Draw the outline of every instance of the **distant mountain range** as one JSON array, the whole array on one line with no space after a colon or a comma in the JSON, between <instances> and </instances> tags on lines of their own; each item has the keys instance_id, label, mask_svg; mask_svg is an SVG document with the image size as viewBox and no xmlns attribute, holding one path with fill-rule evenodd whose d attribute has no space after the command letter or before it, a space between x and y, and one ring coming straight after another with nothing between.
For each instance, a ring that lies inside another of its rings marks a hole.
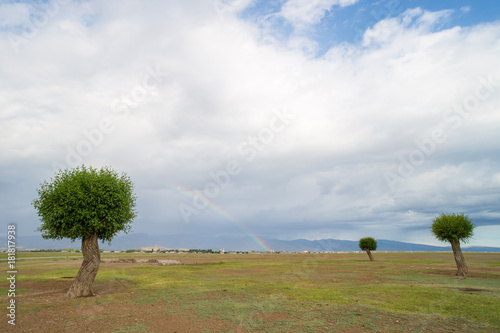
<instances>
[{"instance_id":1,"label":"distant mountain range","mask_svg":"<svg viewBox=\"0 0 500 333\"><path fill-rule=\"evenodd\" d=\"M333 239L315 240L313 241L302 239L287 241L271 240L267 243L274 249L278 249L282 251L356 251L360 250L358 245L358 241L339 240ZM391 240L377 239L377 251L425 251L429 252L444 251L451 251L451 246L434 246L419 244L394 241ZM500 252L500 248L492 247L462 247L462 251L475 252Z\"/></svg>"},{"instance_id":2,"label":"distant mountain range","mask_svg":"<svg viewBox=\"0 0 500 333\"><path fill-rule=\"evenodd\" d=\"M224 249L228 251L266 251L263 247L251 237L236 238L224 237L217 237L201 239L192 239L169 235L150 235L142 233L133 233L115 237L110 245L106 243L99 243L100 249L115 250L121 250L151 247L155 245L166 248L212 249L217 250ZM334 239L314 240L299 239L291 240L261 239L268 249L276 251L359 251L358 241L338 240ZM19 249L48 249L81 248L81 241L60 240L60 241L45 240L40 236L18 236L17 243ZM378 251L451 251L451 246L434 246L401 242L389 240L377 239ZM471 247L463 246L462 250L470 252L500 252L500 247ZM6 244L0 241L0 248L6 248Z\"/></svg>"}]
</instances>

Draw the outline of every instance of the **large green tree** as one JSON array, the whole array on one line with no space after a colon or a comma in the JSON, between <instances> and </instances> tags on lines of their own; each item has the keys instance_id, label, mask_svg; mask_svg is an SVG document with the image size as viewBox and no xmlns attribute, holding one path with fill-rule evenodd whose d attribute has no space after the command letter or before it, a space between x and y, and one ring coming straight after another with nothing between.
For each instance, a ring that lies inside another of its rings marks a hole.
<instances>
[{"instance_id":1,"label":"large green tree","mask_svg":"<svg viewBox=\"0 0 500 333\"><path fill-rule=\"evenodd\" d=\"M450 242L457 267L457 276L465 277L470 276L460 245L461 241L465 243L473 236L473 230L475 226L471 221L470 218L462 213L458 214L454 213L450 214L441 213L438 217L434 218L431 230L438 240Z\"/></svg>"},{"instance_id":2,"label":"large green tree","mask_svg":"<svg viewBox=\"0 0 500 333\"><path fill-rule=\"evenodd\" d=\"M374 261L371 251L375 251L377 248L377 243L375 239L371 237L368 237L360 239L359 244L360 249L366 251L369 257L370 261Z\"/></svg>"},{"instance_id":3,"label":"large green tree","mask_svg":"<svg viewBox=\"0 0 500 333\"><path fill-rule=\"evenodd\" d=\"M75 168L58 171L50 182L44 181L38 190L38 198L32 202L42 223L38 230L42 232L42 237L46 239L57 239L68 238L72 240L82 239L82 251L84 259L76 277L67 294L70 297L84 297L93 295L92 286L98 271L100 262L100 253L98 240L110 242L113 237L121 231L128 232L132 221L136 215L135 206L136 198L133 192L134 186L129 177L125 174L118 175L113 169L105 167L98 170L91 167L82 166Z\"/></svg>"}]
</instances>

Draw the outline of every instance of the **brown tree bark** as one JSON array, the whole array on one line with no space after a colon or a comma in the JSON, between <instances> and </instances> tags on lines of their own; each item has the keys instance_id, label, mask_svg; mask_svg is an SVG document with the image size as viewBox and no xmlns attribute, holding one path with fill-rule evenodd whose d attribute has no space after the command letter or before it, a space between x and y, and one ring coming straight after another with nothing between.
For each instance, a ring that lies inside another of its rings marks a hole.
<instances>
[{"instance_id":1,"label":"brown tree bark","mask_svg":"<svg viewBox=\"0 0 500 333\"><path fill-rule=\"evenodd\" d=\"M95 233L88 237L83 237L82 242L82 251L84 259L75 279L66 295L72 298L92 296L94 295L92 291L92 286L98 271L100 263L100 253L98 243L98 235Z\"/></svg>"},{"instance_id":2,"label":"brown tree bark","mask_svg":"<svg viewBox=\"0 0 500 333\"><path fill-rule=\"evenodd\" d=\"M369 249L365 249L365 250L367 253L369 257L370 261L374 261L374 259L370 250Z\"/></svg>"},{"instance_id":3,"label":"brown tree bark","mask_svg":"<svg viewBox=\"0 0 500 333\"><path fill-rule=\"evenodd\" d=\"M452 248L457 267L457 276L465 277L469 277L471 276L468 271L468 268L466 264L465 259L461 250L460 243L458 240L452 240L454 241L450 241Z\"/></svg>"}]
</instances>

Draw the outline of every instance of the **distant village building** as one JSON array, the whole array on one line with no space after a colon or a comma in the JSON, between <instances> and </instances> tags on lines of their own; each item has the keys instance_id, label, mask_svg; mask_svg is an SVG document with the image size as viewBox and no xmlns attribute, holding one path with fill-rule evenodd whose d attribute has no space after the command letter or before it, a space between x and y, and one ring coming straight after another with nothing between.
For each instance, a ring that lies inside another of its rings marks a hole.
<instances>
[{"instance_id":1,"label":"distant village building","mask_svg":"<svg viewBox=\"0 0 500 333\"><path fill-rule=\"evenodd\" d=\"M180 252L189 252L189 249L177 248L168 248L156 245L153 246L140 248L141 252L154 252L152 253L165 252L173 253Z\"/></svg>"}]
</instances>

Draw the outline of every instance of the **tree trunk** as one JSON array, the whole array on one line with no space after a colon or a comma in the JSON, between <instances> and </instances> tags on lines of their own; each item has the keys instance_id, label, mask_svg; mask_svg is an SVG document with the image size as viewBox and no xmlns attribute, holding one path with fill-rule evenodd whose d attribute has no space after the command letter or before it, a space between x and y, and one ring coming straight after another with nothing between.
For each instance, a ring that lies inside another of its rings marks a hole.
<instances>
[{"instance_id":1,"label":"tree trunk","mask_svg":"<svg viewBox=\"0 0 500 333\"><path fill-rule=\"evenodd\" d=\"M67 294L70 298L93 296L92 287L95 278L98 272L100 261L100 253L98 243L98 237L96 233L88 237L83 237L82 242L82 251L84 259L76 277Z\"/></svg>"},{"instance_id":2,"label":"tree trunk","mask_svg":"<svg viewBox=\"0 0 500 333\"><path fill-rule=\"evenodd\" d=\"M452 240L454 241L450 241L452 248L457 267L457 276L465 277L469 277L470 275L468 271L468 268L466 264L465 259L461 250L460 243L458 240Z\"/></svg>"},{"instance_id":3,"label":"tree trunk","mask_svg":"<svg viewBox=\"0 0 500 333\"><path fill-rule=\"evenodd\" d=\"M369 249L365 249L365 250L367 253L369 257L370 261L374 261L374 259L370 250Z\"/></svg>"}]
</instances>

